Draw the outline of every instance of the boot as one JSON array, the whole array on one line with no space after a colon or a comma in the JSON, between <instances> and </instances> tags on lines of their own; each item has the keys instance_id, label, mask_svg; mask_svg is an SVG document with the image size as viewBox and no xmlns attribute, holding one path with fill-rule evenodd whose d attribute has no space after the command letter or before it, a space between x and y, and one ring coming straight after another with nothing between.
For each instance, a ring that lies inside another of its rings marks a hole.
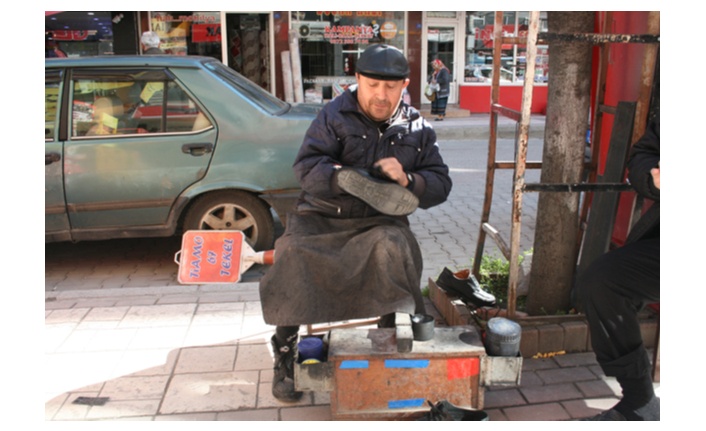
<instances>
[{"instance_id":1,"label":"boot","mask_svg":"<svg viewBox=\"0 0 706 431\"><path fill-rule=\"evenodd\" d=\"M303 392L295 390L294 383L294 362L296 357L297 347L297 335L293 336L282 345L279 344L274 334L271 341L275 357L274 364L274 373L272 385L272 393L274 397L281 401L285 401L290 402L299 400L302 396Z\"/></svg>"}]
</instances>

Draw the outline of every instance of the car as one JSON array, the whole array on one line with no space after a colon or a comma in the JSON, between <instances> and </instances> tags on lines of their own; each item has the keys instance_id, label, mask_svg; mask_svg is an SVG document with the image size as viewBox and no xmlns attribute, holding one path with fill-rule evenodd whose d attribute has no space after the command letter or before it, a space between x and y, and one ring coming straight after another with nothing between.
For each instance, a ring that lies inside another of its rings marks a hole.
<instances>
[{"instance_id":1,"label":"car","mask_svg":"<svg viewBox=\"0 0 706 431\"><path fill-rule=\"evenodd\" d=\"M321 104L289 104L279 99L214 58L197 56L114 56L45 59L45 242L100 240L125 238L174 236L188 230L241 230L254 250L266 250L273 246L277 220L286 223L286 213L292 206L301 190L291 168L306 131L321 108Z\"/></svg>"}]
</instances>

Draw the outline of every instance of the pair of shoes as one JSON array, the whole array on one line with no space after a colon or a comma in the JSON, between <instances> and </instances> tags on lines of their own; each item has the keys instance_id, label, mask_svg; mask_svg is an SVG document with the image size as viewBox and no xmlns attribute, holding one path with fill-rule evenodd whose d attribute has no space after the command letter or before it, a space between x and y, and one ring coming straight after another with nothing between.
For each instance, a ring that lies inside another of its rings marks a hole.
<instances>
[{"instance_id":1,"label":"pair of shoes","mask_svg":"<svg viewBox=\"0 0 706 431\"><path fill-rule=\"evenodd\" d=\"M478 282L468 269L461 270L455 273L445 267L435 283L445 291L460 297L464 302L469 303L469 302L478 307L489 306L494 306L496 302L495 296L483 290Z\"/></svg>"},{"instance_id":2,"label":"pair of shoes","mask_svg":"<svg viewBox=\"0 0 706 431\"><path fill-rule=\"evenodd\" d=\"M288 340L280 345L273 334L271 341L275 357L274 366L274 374L272 384L272 395L280 401L293 402L302 398L303 392L295 390L294 379L294 366L297 350L297 335L293 336L291 340Z\"/></svg>"},{"instance_id":3,"label":"pair of shoes","mask_svg":"<svg viewBox=\"0 0 706 431\"><path fill-rule=\"evenodd\" d=\"M419 200L411 191L395 182L373 177L367 170L352 168L342 168L337 175L337 182L340 188L350 194L360 199L378 211L383 214L397 216L409 215L419 206Z\"/></svg>"},{"instance_id":4,"label":"pair of shoes","mask_svg":"<svg viewBox=\"0 0 706 431\"><path fill-rule=\"evenodd\" d=\"M460 408L452 404L445 400L433 404L429 401L426 402L431 406L431 410L417 420L420 421L489 421L489 416L485 411Z\"/></svg>"},{"instance_id":5,"label":"pair of shoes","mask_svg":"<svg viewBox=\"0 0 706 431\"><path fill-rule=\"evenodd\" d=\"M445 119L441 118L436 118L435 121L442 121Z\"/></svg>"}]
</instances>

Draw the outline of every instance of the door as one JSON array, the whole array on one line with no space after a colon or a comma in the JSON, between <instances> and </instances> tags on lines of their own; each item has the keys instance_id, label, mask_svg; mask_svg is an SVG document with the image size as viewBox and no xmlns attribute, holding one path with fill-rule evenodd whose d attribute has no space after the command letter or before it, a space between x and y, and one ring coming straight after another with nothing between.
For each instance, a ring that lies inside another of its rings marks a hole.
<instances>
[{"instance_id":1,"label":"door","mask_svg":"<svg viewBox=\"0 0 706 431\"><path fill-rule=\"evenodd\" d=\"M45 235L63 240L68 239L69 225L64 196L63 179L63 144L58 138L58 122L59 118L58 111L60 96L60 71L56 70L46 71L45 80Z\"/></svg>"},{"instance_id":2,"label":"door","mask_svg":"<svg viewBox=\"0 0 706 431\"><path fill-rule=\"evenodd\" d=\"M423 76L422 87L422 91L428 80L433 73L431 62L436 59L440 59L449 70L451 75L450 92L448 103L453 104L458 103L458 86L457 59L460 58L459 49L460 44L457 37L459 26L457 22L447 23L436 23L430 21L424 24L425 30L423 33L426 37L425 50L426 65L422 67ZM426 99L422 102L430 103Z\"/></svg>"},{"instance_id":3,"label":"door","mask_svg":"<svg viewBox=\"0 0 706 431\"><path fill-rule=\"evenodd\" d=\"M233 13L228 12L221 15L225 16L224 37L226 44L225 64L272 93L274 72L271 60L273 45L270 41L270 13Z\"/></svg>"},{"instance_id":4,"label":"door","mask_svg":"<svg viewBox=\"0 0 706 431\"><path fill-rule=\"evenodd\" d=\"M107 229L165 226L175 201L182 191L205 175L216 146L216 130L195 100L185 91L168 70L150 68L106 69L75 70L72 75L71 104L72 108L70 137L64 144L64 188L72 232Z\"/></svg>"}]
</instances>

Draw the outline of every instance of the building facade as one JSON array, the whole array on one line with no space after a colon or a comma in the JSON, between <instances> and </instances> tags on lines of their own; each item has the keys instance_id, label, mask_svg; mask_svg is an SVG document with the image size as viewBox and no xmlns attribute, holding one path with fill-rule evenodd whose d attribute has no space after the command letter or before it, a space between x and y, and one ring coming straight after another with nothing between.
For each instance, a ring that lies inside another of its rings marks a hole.
<instances>
[{"instance_id":1,"label":"building facade","mask_svg":"<svg viewBox=\"0 0 706 431\"><path fill-rule=\"evenodd\" d=\"M294 63L300 67L305 102L327 102L355 81L355 64L362 51L371 43L386 43L400 48L409 59L411 68L409 92L411 103L419 108L429 103L423 96L423 89L432 72L431 61L439 58L451 72L452 80L449 102L473 113L489 112L494 20L494 11L416 11L271 11L253 12L221 11L79 12L49 12L45 14L48 54L50 45L57 46L66 56L142 54L139 38L143 31L153 30L161 37L161 50L170 55L200 55L213 56L282 99L287 100L285 80L290 79L286 55L293 52L291 42L296 39L299 55ZM501 96L509 107L519 109L524 73L524 50L520 45L503 46L501 74ZM540 45L538 51L533 112L542 112L546 105L546 89L548 48ZM503 12L503 33L521 36L527 31L529 12ZM546 31L546 19L543 13L540 31Z\"/></svg>"}]
</instances>

